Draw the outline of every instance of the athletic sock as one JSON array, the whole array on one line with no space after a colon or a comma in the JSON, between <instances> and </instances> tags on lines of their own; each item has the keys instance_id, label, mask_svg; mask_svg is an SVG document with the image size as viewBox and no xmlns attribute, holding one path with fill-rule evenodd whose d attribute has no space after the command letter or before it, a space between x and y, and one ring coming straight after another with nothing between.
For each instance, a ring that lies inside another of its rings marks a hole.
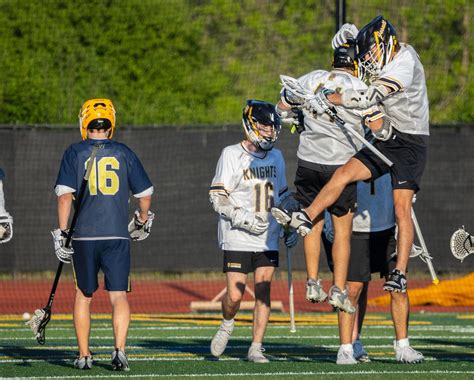
<instances>
[{"instance_id":1,"label":"athletic sock","mask_svg":"<svg viewBox=\"0 0 474 380\"><path fill-rule=\"evenodd\" d=\"M409 347L409 339L407 338L403 338L405 339L401 339L396 341L397 347L401 347L399 348L405 347Z\"/></svg>"},{"instance_id":2,"label":"athletic sock","mask_svg":"<svg viewBox=\"0 0 474 380\"><path fill-rule=\"evenodd\" d=\"M230 320L223 319L222 322L223 326L228 327L232 327L234 324L234 319L230 319Z\"/></svg>"},{"instance_id":3,"label":"athletic sock","mask_svg":"<svg viewBox=\"0 0 474 380\"><path fill-rule=\"evenodd\" d=\"M262 346L262 343L255 342L251 342L253 343L251 344L250 349L253 349L260 350Z\"/></svg>"},{"instance_id":4,"label":"athletic sock","mask_svg":"<svg viewBox=\"0 0 474 380\"><path fill-rule=\"evenodd\" d=\"M340 348L347 352L353 352L353 347L351 343L347 344L344 344L340 345Z\"/></svg>"}]
</instances>

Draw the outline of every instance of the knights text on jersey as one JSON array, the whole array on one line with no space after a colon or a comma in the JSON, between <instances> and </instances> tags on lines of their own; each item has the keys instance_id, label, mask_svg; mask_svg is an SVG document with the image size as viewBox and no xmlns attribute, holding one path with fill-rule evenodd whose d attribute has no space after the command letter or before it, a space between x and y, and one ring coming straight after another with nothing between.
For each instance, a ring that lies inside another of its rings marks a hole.
<instances>
[{"instance_id":1,"label":"knights text on jersey","mask_svg":"<svg viewBox=\"0 0 474 380\"><path fill-rule=\"evenodd\" d=\"M99 141L101 146L97 153L77 221L73 238L84 240L97 240L101 238L129 238L128 229L128 201L130 193L137 194L153 187L140 161L133 151L123 144L110 140L92 140L88 139L70 146L64 153L55 186L65 186L77 192L80 188L88 160L92 151L92 146Z\"/></svg>"},{"instance_id":2,"label":"knights text on jersey","mask_svg":"<svg viewBox=\"0 0 474 380\"><path fill-rule=\"evenodd\" d=\"M285 174L285 165L281 152L275 148L267 152L262 159L248 152L240 143L224 148L218 162L215 175L212 181L210 191L225 192L233 205L258 214L264 219L269 221L269 229L261 235L254 235L241 229L233 228L230 221L220 216L218 224L218 238L220 248L224 250L241 251L263 251L278 250L278 243L280 226L271 215L270 211L272 206L279 203L280 196L288 190Z\"/></svg>"},{"instance_id":3,"label":"knights text on jersey","mask_svg":"<svg viewBox=\"0 0 474 380\"><path fill-rule=\"evenodd\" d=\"M341 165L346 163L362 146L361 142L335 123L328 115L324 114L316 116L304 109L305 130L300 135L299 144L297 154L298 158L304 161L325 165ZM303 76L298 79L302 86L314 93L324 87L339 92L350 89L359 91L363 91L368 88L362 81L345 71L336 69L329 72L322 70L317 70L309 73ZM339 116L345 121L346 127L351 128L362 136L364 135L362 124L363 111L355 109L349 109L342 107L335 107Z\"/></svg>"},{"instance_id":4,"label":"knights text on jersey","mask_svg":"<svg viewBox=\"0 0 474 380\"><path fill-rule=\"evenodd\" d=\"M383 108L385 112L396 124L395 128L404 133L422 135L429 135L429 105L424 70L421 62L415 50L409 45L401 44L400 49L391 62L384 66L378 78L373 84L376 85L382 84L391 90L393 93L383 100Z\"/></svg>"}]
</instances>

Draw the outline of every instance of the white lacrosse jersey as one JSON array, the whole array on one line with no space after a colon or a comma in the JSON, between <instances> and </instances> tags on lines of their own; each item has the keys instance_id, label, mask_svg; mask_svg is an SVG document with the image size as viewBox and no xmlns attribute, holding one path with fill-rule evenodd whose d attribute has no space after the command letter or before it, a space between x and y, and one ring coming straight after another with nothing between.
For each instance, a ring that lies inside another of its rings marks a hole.
<instances>
[{"instance_id":1,"label":"white lacrosse jersey","mask_svg":"<svg viewBox=\"0 0 474 380\"><path fill-rule=\"evenodd\" d=\"M285 164L281 151L274 148L266 153L262 158L247 151L241 143L225 147L218 161L215 175L212 181L210 191L226 194L233 205L257 214L270 223L267 231L260 235L254 235L242 229L232 227L231 222L226 218L219 216L218 227L218 235L219 247L224 250L258 252L274 250L278 250L279 242L280 226L270 213L271 207L279 203L280 198L288 189L285 173Z\"/></svg>"},{"instance_id":2,"label":"white lacrosse jersey","mask_svg":"<svg viewBox=\"0 0 474 380\"><path fill-rule=\"evenodd\" d=\"M297 155L299 159L317 164L328 165L343 165L362 147L362 143L343 128L330 119L328 115L316 115L303 108L305 129L300 135ZM297 79L303 87L315 94L324 87L339 92L351 89L359 91L364 91L368 88L361 80L342 70L333 70L329 72L322 70L316 70ZM363 136L362 118L364 114L373 113L372 109L363 111L355 109L349 109L336 105L337 114L345 121L345 125Z\"/></svg>"},{"instance_id":3,"label":"white lacrosse jersey","mask_svg":"<svg viewBox=\"0 0 474 380\"><path fill-rule=\"evenodd\" d=\"M424 70L418 55L412 46L405 44L400 44L400 49L391 62L384 66L378 77L372 84L377 85L382 84L392 90L392 94L382 101L385 114L389 116L396 124L396 129L404 133L419 135L429 135L429 105Z\"/></svg>"},{"instance_id":4,"label":"white lacrosse jersey","mask_svg":"<svg viewBox=\"0 0 474 380\"><path fill-rule=\"evenodd\" d=\"M367 233L387 230L395 226L396 223L395 218L391 177L389 172L375 180L373 184L361 181L357 182L357 209L353 218L353 231ZM324 233L328 239L332 241L333 237L333 228L330 214L326 210L325 215Z\"/></svg>"}]
</instances>

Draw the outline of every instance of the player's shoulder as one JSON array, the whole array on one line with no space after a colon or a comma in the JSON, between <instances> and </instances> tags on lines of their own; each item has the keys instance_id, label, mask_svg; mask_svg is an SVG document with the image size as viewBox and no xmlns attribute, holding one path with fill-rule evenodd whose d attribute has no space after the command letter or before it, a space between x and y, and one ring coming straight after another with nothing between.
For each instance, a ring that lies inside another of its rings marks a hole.
<instances>
[{"instance_id":1,"label":"player's shoulder","mask_svg":"<svg viewBox=\"0 0 474 380\"><path fill-rule=\"evenodd\" d=\"M244 151L243 146L242 148L242 143L239 143L235 144L229 145L223 148L221 155L226 156L236 156L241 155Z\"/></svg>"},{"instance_id":2,"label":"player's shoulder","mask_svg":"<svg viewBox=\"0 0 474 380\"><path fill-rule=\"evenodd\" d=\"M283 155L280 149L276 148L272 148L268 153L273 156L279 159L283 159Z\"/></svg>"},{"instance_id":3,"label":"player's shoulder","mask_svg":"<svg viewBox=\"0 0 474 380\"><path fill-rule=\"evenodd\" d=\"M306 88L314 92L319 88L323 85L322 84L326 82L329 75L329 72L325 70L315 70L308 73L298 78L299 83Z\"/></svg>"},{"instance_id":4,"label":"player's shoulder","mask_svg":"<svg viewBox=\"0 0 474 380\"><path fill-rule=\"evenodd\" d=\"M326 84L326 87L335 90L346 90L350 89L359 90L366 90L367 86L364 82L357 77L343 70L335 69L331 71Z\"/></svg>"},{"instance_id":5,"label":"player's shoulder","mask_svg":"<svg viewBox=\"0 0 474 380\"><path fill-rule=\"evenodd\" d=\"M392 75L401 69L403 70L407 67L413 67L416 63L420 61L417 53L413 47L409 45L405 44L401 44L400 49L395 56L382 70L381 77L388 76Z\"/></svg>"}]
</instances>

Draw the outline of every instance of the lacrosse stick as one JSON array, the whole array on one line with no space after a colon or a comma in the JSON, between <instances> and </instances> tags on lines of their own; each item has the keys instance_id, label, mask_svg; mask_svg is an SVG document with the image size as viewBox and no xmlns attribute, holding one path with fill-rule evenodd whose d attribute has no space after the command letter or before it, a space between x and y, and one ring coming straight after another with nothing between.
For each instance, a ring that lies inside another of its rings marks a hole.
<instances>
[{"instance_id":1,"label":"lacrosse stick","mask_svg":"<svg viewBox=\"0 0 474 380\"><path fill-rule=\"evenodd\" d=\"M414 244L412 246L410 257L418 257L427 264L432 280L433 285L439 285L439 280L433 266L432 261L432 257L429 253L426 245L419 225L413 207L412 208L412 218L416 234L419 241L421 247L419 247Z\"/></svg>"},{"instance_id":2,"label":"lacrosse stick","mask_svg":"<svg viewBox=\"0 0 474 380\"><path fill-rule=\"evenodd\" d=\"M450 241L450 245L451 251L455 258L459 259L462 262L469 255L474 253L474 241L473 236L466 232L464 226L455 231L451 237Z\"/></svg>"},{"instance_id":3,"label":"lacrosse stick","mask_svg":"<svg viewBox=\"0 0 474 380\"><path fill-rule=\"evenodd\" d=\"M295 318L294 303L294 295L292 279L292 254L291 249L287 247L286 251L287 255L287 262L288 280L289 300L290 322L290 332L295 334L296 330Z\"/></svg>"},{"instance_id":4,"label":"lacrosse stick","mask_svg":"<svg viewBox=\"0 0 474 380\"><path fill-rule=\"evenodd\" d=\"M45 345L45 329L51 318L51 311L57 287L62 271L64 263L61 261L58 266L55 277L47 304L43 309L37 309L30 320L25 325L29 325L40 345ZM65 244L66 249L70 247L75 225L77 220L86 190L86 188L97 152L102 146L99 144L94 144L85 172L75 204L75 210L67 236Z\"/></svg>"},{"instance_id":5,"label":"lacrosse stick","mask_svg":"<svg viewBox=\"0 0 474 380\"><path fill-rule=\"evenodd\" d=\"M351 128L346 126L346 124L344 120L338 116L336 110L333 108L329 108L325 110L326 114L336 121L339 126L344 129L356 138L390 167L393 166L393 162L392 162L383 154L369 142L363 137ZM284 88L289 91L296 96L300 98L304 101L308 101L316 97L311 91L306 89L294 78L284 75L280 75L281 83Z\"/></svg>"}]
</instances>

